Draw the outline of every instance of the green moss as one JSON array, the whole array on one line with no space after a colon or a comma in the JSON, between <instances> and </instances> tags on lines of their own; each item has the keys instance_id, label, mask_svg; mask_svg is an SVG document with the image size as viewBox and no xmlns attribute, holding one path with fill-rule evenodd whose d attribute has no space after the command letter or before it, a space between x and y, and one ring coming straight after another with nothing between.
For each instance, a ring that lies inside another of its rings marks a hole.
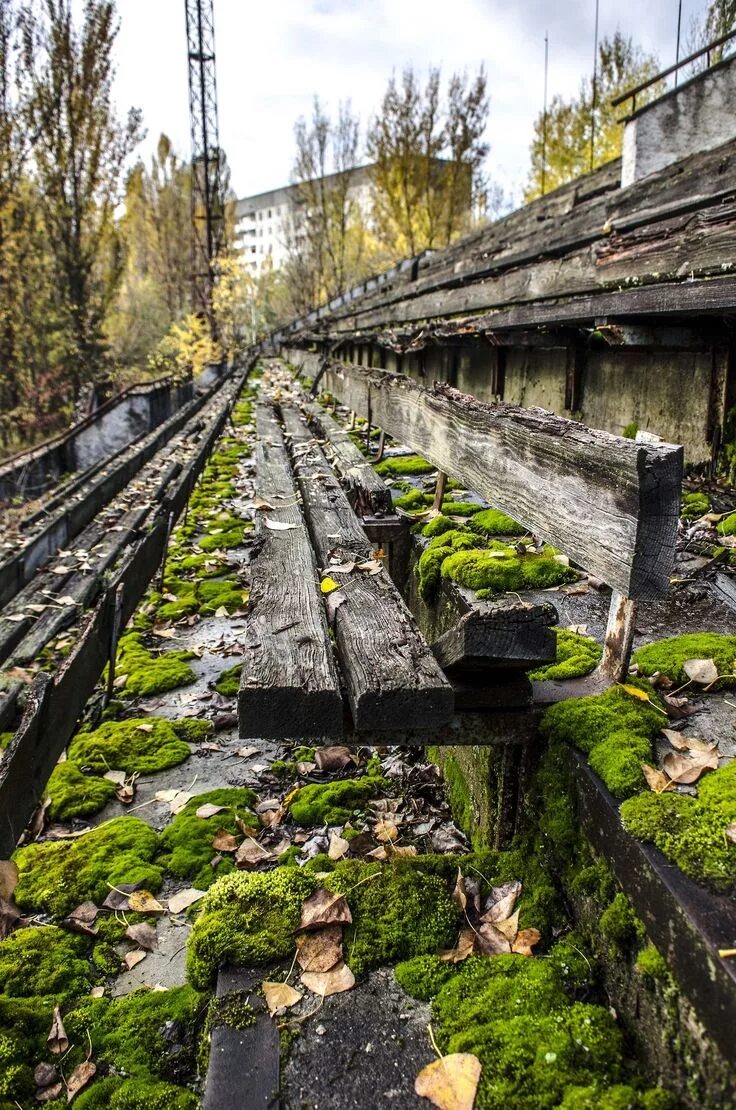
<instances>
[{"instance_id":1,"label":"green moss","mask_svg":"<svg viewBox=\"0 0 736 1110\"><path fill-rule=\"evenodd\" d=\"M636 966L640 973L653 979L659 981L667 981L670 977L666 961L656 947L652 944L649 944L638 953L636 961Z\"/></svg>"},{"instance_id":2,"label":"green moss","mask_svg":"<svg viewBox=\"0 0 736 1110\"><path fill-rule=\"evenodd\" d=\"M382 477L398 478L409 475L422 475L432 473L436 468L418 455L388 457L375 465L376 472Z\"/></svg>"},{"instance_id":3,"label":"green moss","mask_svg":"<svg viewBox=\"0 0 736 1110\"><path fill-rule=\"evenodd\" d=\"M54 926L20 928L0 943L0 982L4 994L14 997L49 996L62 1003L77 995L88 993L91 983L91 972L88 957L90 945L87 938L67 932Z\"/></svg>"},{"instance_id":4,"label":"green moss","mask_svg":"<svg viewBox=\"0 0 736 1110\"><path fill-rule=\"evenodd\" d=\"M2 732L0 735L0 750L1 750L7 747L13 738L14 734L13 732Z\"/></svg>"},{"instance_id":5,"label":"green moss","mask_svg":"<svg viewBox=\"0 0 736 1110\"><path fill-rule=\"evenodd\" d=\"M421 534L428 538L434 538L452 530L456 530L456 523L446 516L440 513L425 524L421 529Z\"/></svg>"},{"instance_id":6,"label":"green moss","mask_svg":"<svg viewBox=\"0 0 736 1110\"><path fill-rule=\"evenodd\" d=\"M123 1079L116 1077L107 1077L95 1083L75 1099L76 1110L196 1110L199 1104L198 1098L191 1092L180 1086L160 1081L148 1079Z\"/></svg>"},{"instance_id":7,"label":"green moss","mask_svg":"<svg viewBox=\"0 0 736 1110\"><path fill-rule=\"evenodd\" d=\"M0 1107L4 1110L13 1110L21 1103L25 1106L31 1106L36 1087L33 1077L33 1069L36 1063L45 1058L47 1053L46 1038L51 1025L54 1001L53 997L22 999L12 999L0 993Z\"/></svg>"},{"instance_id":8,"label":"green moss","mask_svg":"<svg viewBox=\"0 0 736 1110\"><path fill-rule=\"evenodd\" d=\"M634 440L640 428L636 422L630 422L623 428L622 435L625 438Z\"/></svg>"},{"instance_id":9,"label":"green moss","mask_svg":"<svg viewBox=\"0 0 736 1110\"><path fill-rule=\"evenodd\" d=\"M723 535L736 535L736 511L724 518L717 526L717 531Z\"/></svg>"},{"instance_id":10,"label":"green moss","mask_svg":"<svg viewBox=\"0 0 736 1110\"><path fill-rule=\"evenodd\" d=\"M217 880L201 903L201 911L194 924L188 944L187 975L194 986L203 989L213 983L219 966L224 963L242 966L267 964L292 954L294 946L294 932L299 922L302 903L316 889L317 881L312 875L294 867L283 867L268 873L234 872Z\"/></svg>"},{"instance_id":11,"label":"green moss","mask_svg":"<svg viewBox=\"0 0 736 1110\"><path fill-rule=\"evenodd\" d=\"M517 536L523 534L527 529L499 510L489 508L476 513L468 524L468 528L479 534L488 536L509 535Z\"/></svg>"},{"instance_id":12,"label":"green moss","mask_svg":"<svg viewBox=\"0 0 736 1110\"><path fill-rule=\"evenodd\" d=\"M589 754L589 762L592 769L600 776L607 787L616 797L625 798L647 787L642 768L642 763L652 763L652 742L645 736L637 735L624 730L619 730L608 735L606 739L594 745Z\"/></svg>"},{"instance_id":13,"label":"green moss","mask_svg":"<svg viewBox=\"0 0 736 1110\"><path fill-rule=\"evenodd\" d=\"M216 534L211 534L201 537L197 540L197 544L200 549L206 552L236 548L243 544L244 534L248 529L246 525L242 524L238 526L224 530L218 530Z\"/></svg>"},{"instance_id":14,"label":"green moss","mask_svg":"<svg viewBox=\"0 0 736 1110\"><path fill-rule=\"evenodd\" d=\"M207 889L216 879L233 870L234 864L230 857L224 856L216 871L210 862L216 854L211 842L220 829L239 837L243 833L236 821L241 820L256 833L261 828L258 819L251 811L256 802L256 795L249 789L222 788L194 796L161 834L161 855L158 860L169 872L182 879L187 879L199 889ZM205 804L223 805L229 808L208 818L198 818L195 811Z\"/></svg>"},{"instance_id":15,"label":"green moss","mask_svg":"<svg viewBox=\"0 0 736 1110\"><path fill-rule=\"evenodd\" d=\"M122 817L105 823L74 839L31 844L18 850L14 857L19 870L19 879L15 894L16 901L21 909L33 912L46 912L62 917L87 899L101 904L112 887L127 883L142 883L148 890L156 891L161 887L162 871L152 861L158 845L158 837L154 830L138 818Z\"/></svg>"},{"instance_id":16,"label":"green moss","mask_svg":"<svg viewBox=\"0 0 736 1110\"><path fill-rule=\"evenodd\" d=\"M74 762L68 760L55 766L46 788L46 793L50 800L49 815L52 820L67 821L75 817L87 816L99 812L115 795L115 784L98 776L83 774Z\"/></svg>"},{"instance_id":17,"label":"green moss","mask_svg":"<svg viewBox=\"0 0 736 1110\"><path fill-rule=\"evenodd\" d=\"M239 664L223 671L215 683L215 689L224 696L233 697L237 696L239 689L241 671L243 666Z\"/></svg>"},{"instance_id":18,"label":"green moss","mask_svg":"<svg viewBox=\"0 0 736 1110\"><path fill-rule=\"evenodd\" d=\"M296 823L308 827L322 825L334 825L343 824L351 818L355 812L365 808L367 801L375 796L383 781L380 777L367 775L360 779L344 779L325 784L312 784L299 788L292 798L289 809L291 816Z\"/></svg>"},{"instance_id":19,"label":"green moss","mask_svg":"<svg viewBox=\"0 0 736 1110\"><path fill-rule=\"evenodd\" d=\"M736 818L736 762L711 773L699 783L697 798L669 793L643 793L622 803L621 815L624 826L632 835L654 844L685 873L697 881L704 882L717 890L731 891L736 883L736 846L725 835L725 830Z\"/></svg>"},{"instance_id":20,"label":"green moss","mask_svg":"<svg viewBox=\"0 0 736 1110\"><path fill-rule=\"evenodd\" d=\"M473 537L462 531L455 528L440 533L431 538L426 550L421 554L418 565L419 587L420 594L426 602L431 604L434 600L439 587L443 563L453 552L465 550L476 547L477 543Z\"/></svg>"},{"instance_id":21,"label":"green moss","mask_svg":"<svg viewBox=\"0 0 736 1110\"><path fill-rule=\"evenodd\" d=\"M712 633L693 633L675 637L667 638L640 648L634 654L633 659L642 674L651 675L660 671L677 684L687 683L688 679L683 667L684 662L690 659L713 659L719 674L732 677L721 680L720 686L736 685L736 676L734 672L736 661L736 637Z\"/></svg>"},{"instance_id":22,"label":"green moss","mask_svg":"<svg viewBox=\"0 0 736 1110\"><path fill-rule=\"evenodd\" d=\"M573 1086L568 1088L560 1105L560 1110L674 1110L679 1104L677 1099L669 1092L658 1088L642 1091L625 1084L616 1084L609 1087L602 1087L597 1085Z\"/></svg>"},{"instance_id":23,"label":"green moss","mask_svg":"<svg viewBox=\"0 0 736 1110\"><path fill-rule=\"evenodd\" d=\"M453 816L457 824L469 839L472 838L475 822L475 813L469 787L462 771L453 755L448 753L442 761L442 774L448 790L448 799ZM436 754L430 748L427 753L429 758L437 763Z\"/></svg>"},{"instance_id":24,"label":"green moss","mask_svg":"<svg viewBox=\"0 0 736 1110\"><path fill-rule=\"evenodd\" d=\"M190 756L190 748L183 737L203 739L208 731L207 723L194 720L170 721L164 718L148 717L106 722L93 732L80 732L73 739L68 750L68 760L80 767L87 767L103 773L111 769L148 774L179 765Z\"/></svg>"},{"instance_id":25,"label":"green moss","mask_svg":"<svg viewBox=\"0 0 736 1110\"><path fill-rule=\"evenodd\" d=\"M556 628L556 656L555 661L529 672L528 677L534 681L551 680L559 681L583 676L592 672L598 664L602 655L602 649L595 639L563 628Z\"/></svg>"},{"instance_id":26,"label":"green moss","mask_svg":"<svg viewBox=\"0 0 736 1110\"><path fill-rule=\"evenodd\" d=\"M710 500L704 493L700 492L689 493L685 492L682 496L681 518L685 520L693 520L702 516L710 511Z\"/></svg>"},{"instance_id":27,"label":"green moss","mask_svg":"<svg viewBox=\"0 0 736 1110\"><path fill-rule=\"evenodd\" d=\"M575 572L546 553L531 554L521 557L513 555L498 557L490 550L468 550L456 552L443 561L440 574L474 590L486 590L497 592L548 588L577 578Z\"/></svg>"},{"instance_id":28,"label":"green moss","mask_svg":"<svg viewBox=\"0 0 736 1110\"><path fill-rule=\"evenodd\" d=\"M606 938L621 948L628 947L643 930L641 924L635 914L628 899L622 892L618 892L602 914L599 922L601 931Z\"/></svg>"},{"instance_id":29,"label":"green moss","mask_svg":"<svg viewBox=\"0 0 736 1110\"><path fill-rule=\"evenodd\" d=\"M572 744L587 753L614 733L623 732L652 739L658 735L665 718L653 705L629 694L620 686L613 686L602 694L564 701L550 707L541 718L540 726L543 736L552 741L563 741Z\"/></svg>"},{"instance_id":30,"label":"green moss","mask_svg":"<svg viewBox=\"0 0 736 1110\"><path fill-rule=\"evenodd\" d=\"M123 692L128 696L142 696L165 692L195 681L196 675L186 661L194 657L191 652L183 651L164 652L157 657L144 646L141 633L132 632L122 637L119 646L116 666L118 677L127 676Z\"/></svg>"},{"instance_id":31,"label":"green moss","mask_svg":"<svg viewBox=\"0 0 736 1110\"><path fill-rule=\"evenodd\" d=\"M449 980L453 978L454 972L452 965L433 954L417 956L396 965L395 970L396 979L405 991L413 997L422 1001L430 1001Z\"/></svg>"},{"instance_id":32,"label":"green moss","mask_svg":"<svg viewBox=\"0 0 736 1110\"><path fill-rule=\"evenodd\" d=\"M442 512L447 515L470 517L479 513L483 507L476 502L466 501L455 501L446 497L442 503Z\"/></svg>"},{"instance_id":33,"label":"green moss","mask_svg":"<svg viewBox=\"0 0 736 1110\"><path fill-rule=\"evenodd\" d=\"M428 506L432 504L433 500L433 494L426 494L419 490L413 488L394 501L394 507L402 510L406 512L425 512Z\"/></svg>"}]
</instances>

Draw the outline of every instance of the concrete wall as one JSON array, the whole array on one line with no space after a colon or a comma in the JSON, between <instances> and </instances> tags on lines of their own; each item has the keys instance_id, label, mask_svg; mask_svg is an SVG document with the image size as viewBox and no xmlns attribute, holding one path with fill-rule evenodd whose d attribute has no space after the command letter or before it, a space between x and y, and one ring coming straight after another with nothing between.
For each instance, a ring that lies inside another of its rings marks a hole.
<instances>
[{"instance_id":1,"label":"concrete wall","mask_svg":"<svg viewBox=\"0 0 736 1110\"><path fill-rule=\"evenodd\" d=\"M636 181L696 152L712 149L736 137L736 54L669 92L651 104L642 108L627 121L624 131L621 185L625 187Z\"/></svg>"}]
</instances>

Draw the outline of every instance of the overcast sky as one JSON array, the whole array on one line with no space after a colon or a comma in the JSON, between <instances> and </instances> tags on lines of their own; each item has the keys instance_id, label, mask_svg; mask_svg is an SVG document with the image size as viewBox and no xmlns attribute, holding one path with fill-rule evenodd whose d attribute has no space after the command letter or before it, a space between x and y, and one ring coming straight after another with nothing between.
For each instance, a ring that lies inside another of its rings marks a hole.
<instances>
[{"instance_id":1,"label":"overcast sky","mask_svg":"<svg viewBox=\"0 0 736 1110\"><path fill-rule=\"evenodd\" d=\"M439 65L445 75L464 68L473 74L483 62L488 73L491 102L487 138L491 146L487 173L518 201L527 170L533 121L542 106L544 33L550 31L549 94L571 95L592 68L595 0L353 0L215 0L215 14L220 136L232 170L232 185L240 197L280 186L289 182L294 153L293 124L300 115L309 113L315 92L331 108L347 97L365 124L378 106L390 74L410 63L424 74L430 65ZM149 156L162 129L185 156L189 156L185 0L119 0L121 28L117 46L116 96L120 110L132 105L142 108L148 135L140 153ZM663 66L674 62L678 0L601 0L600 35L620 29L657 54ZM683 0L683 31L707 5L706 0Z\"/></svg>"}]
</instances>

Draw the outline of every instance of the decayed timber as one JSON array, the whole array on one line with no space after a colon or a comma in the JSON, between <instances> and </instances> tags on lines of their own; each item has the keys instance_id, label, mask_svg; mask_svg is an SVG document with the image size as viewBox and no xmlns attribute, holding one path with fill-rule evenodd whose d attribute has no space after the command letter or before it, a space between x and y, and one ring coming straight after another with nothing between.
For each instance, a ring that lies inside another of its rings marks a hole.
<instances>
[{"instance_id":1,"label":"decayed timber","mask_svg":"<svg viewBox=\"0 0 736 1110\"><path fill-rule=\"evenodd\" d=\"M323 450L343 481L351 507L358 515L381 516L394 514L390 491L368 461L352 441L349 436L319 404L311 402L303 406L310 423L324 441Z\"/></svg>"},{"instance_id":2,"label":"decayed timber","mask_svg":"<svg viewBox=\"0 0 736 1110\"><path fill-rule=\"evenodd\" d=\"M248 617L243 635L243 661L239 697L240 732L243 737L290 738L342 736L343 710L339 679L333 655L314 556L298 501L283 437L272 407L262 402L256 406L257 445L256 450L257 495L271 507L256 514L256 533L262 545L252 565L252 583L248 607Z\"/></svg>"},{"instance_id":3,"label":"decayed timber","mask_svg":"<svg viewBox=\"0 0 736 1110\"><path fill-rule=\"evenodd\" d=\"M438 728L453 716L453 693L408 609L386 571L368 575L355 570L350 574L330 571L343 584L333 599L335 642L356 730L377 729ZM373 548L350 506L346 496L300 413L293 407L283 407L283 417L314 550L323 570L330 569L330 556L337 556L339 564L372 560Z\"/></svg>"},{"instance_id":4,"label":"decayed timber","mask_svg":"<svg viewBox=\"0 0 736 1110\"><path fill-rule=\"evenodd\" d=\"M624 682L628 672L634 638L637 603L621 595L618 591L614 591L612 596L602 658L599 667L599 674L609 682Z\"/></svg>"},{"instance_id":5,"label":"decayed timber","mask_svg":"<svg viewBox=\"0 0 736 1110\"><path fill-rule=\"evenodd\" d=\"M681 446L639 444L553 415L545 411L504 404L488 405L439 382L429 391L405 376L374 369L331 363L326 372L327 387L354 411L367 412L369 405L375 422L457 480L509 515L627 597L641 600L665 595L673 563L684 455Z\"/></svg>"}]
</instances>

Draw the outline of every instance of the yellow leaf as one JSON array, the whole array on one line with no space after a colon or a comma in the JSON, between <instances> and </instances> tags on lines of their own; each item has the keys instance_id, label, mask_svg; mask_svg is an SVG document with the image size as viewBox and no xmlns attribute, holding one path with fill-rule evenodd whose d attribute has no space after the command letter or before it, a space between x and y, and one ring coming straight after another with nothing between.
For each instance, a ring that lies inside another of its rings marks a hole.
<instances>
[{"instance_id":1,"label":"yellow leaf","mask_svg":"<svg viewBox=\"0 0 736 1110\"><path fill-rule=\"evenodd\" d=\"M629 685L621 684L621 687L626 693L635 698L642 701L649 701L650 699L648 693L636 687Z\"/></svg>"},{"instance_id":2,"label":"yellow leaf","mask_svg":"<svg viewBox=\"0 0 736 1110\"><path fill-rule=\"evenodd\" d=\"M328 594L335 590L340 588L340 585L333 579L327 576L321 580L321 593Z\"/></svg>"},{"instance_id":3,"label":"yellow leaf","mask_svg":"<svg viewBox=\"0 0 736 1110\"><path fill-rule=\"evenodd\" d=\"M263 981L262 988L270 1016L274 1016L278 1012L292 1007L302 999L302 994L287 984L282 982Z\"/></svg>"},{"instance_id":4,"label":"yellow leaf","mask_svg":"<svg viewBox=\"0 0 736 1110\"><path fill-rule=\"evenodd\" d=\"M427 1099L441 1110L472 1110L481 1073L481 1063L475 1055L468 1053L454 1053L435 1061L420 1071L415 1080L415 1090L418 1095Z\"/></svg>"}]
</instances>

